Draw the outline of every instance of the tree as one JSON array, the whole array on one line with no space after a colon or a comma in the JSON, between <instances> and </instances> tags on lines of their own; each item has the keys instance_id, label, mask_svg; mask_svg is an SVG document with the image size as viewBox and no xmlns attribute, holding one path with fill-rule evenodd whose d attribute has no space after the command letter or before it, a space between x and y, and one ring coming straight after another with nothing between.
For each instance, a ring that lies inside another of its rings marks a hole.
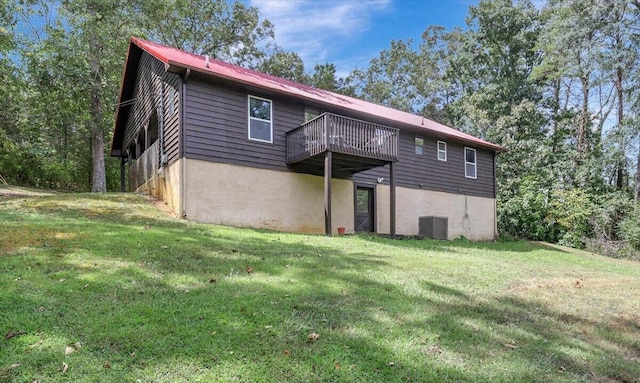
<instances>
[{"instance_id":1,"label":"tree","mask_svg":"<svg viewBox=\"0 0 640 383\"><path fill-rule=\"evenodd\" d=\"M304 64L301 57L297 53L285 51L277 46L273 53L263 59L257 69L262 72L301 83L306 83L308 79L304 69Z\"/></svg>"},{"instance_id":2,"label":"tree","mask_svg":"<svg viewBox=\"0 0 640 383\"><path fill-rule=\"evenodd\" d=\"M418 95L414 79L418 71L416 67L418 60L418 55L412 48L413 41L392 40L389 49L384 50L375 58L370 61L369 66L366 70L355 69L346 80L348 85L353 87L357 96L365 100L409 112L415 111Z\"/></svg>"},{"instance_id":3,"label":"tree","mask_svg":"<svg viewBox=\"0 0 640 383\"><path fill-rule=\"evenodd\" d=\"M161 2L147 2L143 9L149 16L150 25L146 25L151 38L186 51L205 55L241 66L257 67L266 54L262 46L271 42L274 38L273 25L267 20L261 19L257 8L249 7L238 1L234 1L231 6L226 0L169 0Z\"/></svg>"}]
</instances>

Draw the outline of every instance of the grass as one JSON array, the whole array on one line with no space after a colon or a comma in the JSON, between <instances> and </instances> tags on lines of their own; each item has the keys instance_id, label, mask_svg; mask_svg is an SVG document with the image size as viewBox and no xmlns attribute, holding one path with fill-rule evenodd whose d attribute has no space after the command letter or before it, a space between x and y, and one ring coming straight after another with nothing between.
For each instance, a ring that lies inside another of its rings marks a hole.
<instances>
[{"instance_id":1,"label":"grass","mask_svg":"<svg viewBox=\"0 0 640 383\"><path fill-rule=\"evenodd\" d=\"M167 217L142 197L129 194L48 194L0 186L0 333L0 382L314 382L640 382L640 264L536 243L473 243L405 240L395 241L371 236L323 237L194 224Z\"/></svg>"}]
</instances>

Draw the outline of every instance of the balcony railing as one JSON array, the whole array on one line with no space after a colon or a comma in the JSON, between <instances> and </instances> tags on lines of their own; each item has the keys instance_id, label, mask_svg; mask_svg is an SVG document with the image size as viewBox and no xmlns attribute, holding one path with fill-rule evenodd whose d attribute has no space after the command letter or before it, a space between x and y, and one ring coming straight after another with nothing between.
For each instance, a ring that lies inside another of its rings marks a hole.
<instances>
[{"instance_id":1,"label":"balcony railing","mask_svg":"<svg viewBox=\"0 0 640 383\"><path fill-rule=\"evenodd\" d=\"M361 157L387 161L397 161L398 149L398 133L397 129L334 114L325 113L288 132L287 133L287 164L293 164L328 151Z\"/></svg>"}]
</instances>

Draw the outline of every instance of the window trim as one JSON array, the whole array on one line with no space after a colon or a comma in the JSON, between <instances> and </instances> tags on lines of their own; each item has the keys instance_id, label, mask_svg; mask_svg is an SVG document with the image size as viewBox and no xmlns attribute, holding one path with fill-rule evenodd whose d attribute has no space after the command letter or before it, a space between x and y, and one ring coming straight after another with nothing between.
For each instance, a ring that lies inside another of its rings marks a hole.
<instances>
[{"instance_id":1,"label":"window trim","mask_svg":"<svg viewBox=\"0 0 640 383\"><path fill-rule=\"evenodd\" d=\"M273 100L249 94L247 98L247 139L253 141L268 143L273 143ZM251 116L251 98L255 99L269 102L270 106L270 120L266 120L259 118ZM270 131L270 140L265 140L251 137L251 121L254 120L269 123Z\"/></svg>"},{"instance_id":2,"label":"window trim","mask_svg":"<svg viewBox=\"0 0 640 383\"><path fill-rule=\"evenodd\" d=\"M464 163L465 177L468 178L473 179L477 179L477 153L476 149L467 147L465 147L464 150ZM474 162L468 162L467 159L467 151L472 151L474 154ZM468 175L467 172L467 165L473 165L474 171L474 175L472 176Z\"/></svg>"},{"instance_id":3,"label":"window trim","mask_svg":"<svg viewBox=\"0 0 640 383\"><path fill-rule=\"evenodd\" d=\"M424 155L424 138L420 137L414 136L414 154L417 155L421 156ZM421 140L422 144L418 145L417 141L420 140ZM418 147L420 147L420 153L417 152Z\"/></svg>"},{"instance_id":4,"label":"window trim","mask_svg":"<svg viewBox=\"0 0 640 383\"><path fill-rule=\"evenodd\" d=\"M447 161L447 145L445 141L437 141L437 159L440 161ZM444 145L444 149L442 151L440 148L440 144L442 144ZM440 156L441 152L444 156L444 158L441 158Z\"/></svg>"}]
</instances>

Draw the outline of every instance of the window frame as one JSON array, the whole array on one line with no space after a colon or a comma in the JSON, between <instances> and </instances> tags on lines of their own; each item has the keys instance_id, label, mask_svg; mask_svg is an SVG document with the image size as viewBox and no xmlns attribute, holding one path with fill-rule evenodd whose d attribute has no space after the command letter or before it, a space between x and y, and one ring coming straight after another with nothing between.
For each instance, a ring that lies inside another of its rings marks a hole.
<instances>
[{"instance_id":1,"label":"window frame","mask_svg":"<svg viewBox=\"0 0 640 383\"><path fill-rule=\"evenodd\" d=\"M464 150L464 163L465 177L468 178L473 179L477 179L477 153L476 149L467 147L465 147ZM474 158L474 162L468 162L467 159L467 151L472 152L473 152ZM467 166L469 165L473 165L474 172L473 176L470 176L467 171Z\"/></svg>"},{"instance_id":2,"label":"window frame","mask_svg":"<svg viewBox=\"0 0 640 383\"><path fill-rule=\"evenodd\" d=\"M268 143L273 143L273 100L249 94L247 98L247 139L253 141ZM265 101L269 103L269 110L270 114L269 116L270 120L265 120L260 118L251 116L251 99L255 99ZM252 120L269 123L270 133L270 140L265 140L258 138L253 138L251 135L251 124Z\"/></svg>"},{"instance_id":3,"label":"window frame","mask_svg":"<svg viewBox=\"0 0 640 383\"><path fill-rule=\"evenodd\" d=\"M420 137L414 137L414 153L421 156L424 155L424 138ZM421 142L421 144L418 144L418 140L422 141ZM420 153L418 153L418 148L420 148Z\"/></svg>"},{"instance_id":4,"label":"window frame","mask_svg":"<svg viewBox=\"0 0 640 383\"><path fill-rule=\"evenodd\" d=\"M437 141L437 158L439 161L443 161L446 162L447 160L447 145L445 141L439 141L441 140ZM440 148L440 144L442 144L444 145L444 149L442 151ZM441 154L445 155L444 156L444 158L441 158Z\"/></svg>"}]
</instances>

